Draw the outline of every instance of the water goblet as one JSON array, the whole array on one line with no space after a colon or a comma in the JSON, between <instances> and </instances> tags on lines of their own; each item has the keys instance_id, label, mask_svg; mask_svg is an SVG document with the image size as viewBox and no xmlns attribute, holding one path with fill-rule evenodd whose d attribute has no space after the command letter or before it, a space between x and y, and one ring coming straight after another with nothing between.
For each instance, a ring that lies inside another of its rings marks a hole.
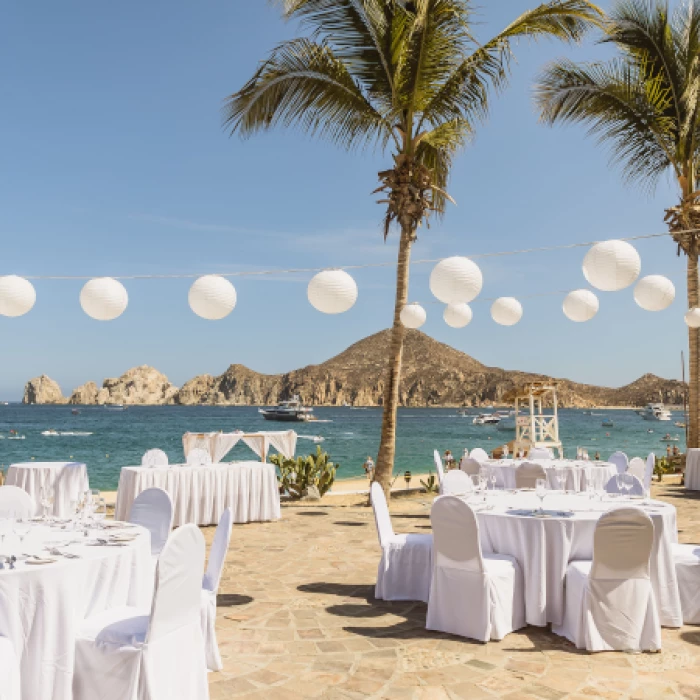
<instances>
[{"instance_id":1,"label":"water goblet","mask_svg":"<svg viewBox=\"0 0 700 700\"><path fill-rule=\"evenodd\" d=\"M103 524L106 517L107 512L106 503L104 498L100 498L96 505L94 510L93 517L96 523L96 527L99 529L103 527Z\"/></svg>"},{"instance_id":2,"label":"water goblet","mask_svg":"<svg viewBox=\"0 0 700 700\"><path fill-rule=\"evenodd\" d=\"M547 494L547 483L545 479L536 479L535 495L540 499L540 513L544 513L543 504L544 499Z\"/></svg>"},{"instance_id":3,"label":"water goblet","mask_svg":"<svg viewBox=\"0 0 700 700\"><path fill-rule=\"evenodd\" d=\"M29 533L31 529L31 523L26 520L27 519L19 518L14 522L14 533L18 538L20 545L20 551L23 547L23 544L26 537Z\"/></svg>"},{"instance_id":4,"label":"water goblet","mask_svg":"<svg viewBox=\"0 0 700 700\"><path fill-rule=\"evenodd\" d=\"M586 493L588 496L590 502L593 498L596 492L595 486L593 482L592 481L588 481L586 485Z\"/></svg>"},{"instance_id":5,"label":"water goblet","mask_svg":"<svg viewBox=\"0 0 700 700\"><path fill-rule=\"evenodd\" d=\"M49 486L46 486L41 489L40 496L40 501L43 511L43 520L49 522L53 513L54 497L53 488Z\"/></svg>"},{"instance_id":6,"label":"water goblet","mask_svg":"<svg viewBox=\"0 0 700 700\"><path fill-rule=\"evenodd\" d=\"M497 477L496 470L491 468L490 473L490 479L492 486L492 490L494 490L495 492L496 487Z\"/></svg>"},{"instance_id":7,"label":"water goblet","mask_svg":"<svg viewBox=\"0 0 700 700\"><path fill-rule=\"evenodd\" d=\"M558 469L556 472L556 478L559 485L560 489L563 493L567 493L565 488L567 479L567 475L565 469Z\"/></svg>"},{"instance_id":8,"label":"water goblet","mask_svg":"<svg viewBox=\"0 0 700 700\"><path fill-rule=\"evenodd\" d=\"M479 475L479 489L482 496L482 500L485 504L487 496L488 480L488 476Z\"/></svg>"}]
</instances>

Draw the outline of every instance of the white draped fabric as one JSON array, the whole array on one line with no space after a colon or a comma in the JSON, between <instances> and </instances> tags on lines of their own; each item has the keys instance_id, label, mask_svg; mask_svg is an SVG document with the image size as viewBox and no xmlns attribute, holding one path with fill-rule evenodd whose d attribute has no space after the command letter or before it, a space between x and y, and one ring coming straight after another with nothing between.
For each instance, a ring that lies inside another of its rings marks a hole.
<instances>
[{"instance_id":1,"label":"white draped fabric","mask_svg":"<svg viewBox=\"0 0 700 700\"><path fill-rule=\"evenodd\" d=\"M258 462L236 462L193 467L189 466L173 466L165 468L124 467L121 471L115 514L116 519L127 519L134 499L147 488L158 487L167 492L173 502L174 512L173 526L178 527L184 524L217 525L226 507L231 509L234 523L240 523L277 520L281 518L279 492L275 465Z\"/></svg>"},{"instance_id":2,"label":"white draped fabric","mask_svg":"<svg viewBox=\"0 0 700 700\"><path fill-rule=\"evenodd\" d=\"M686 544L673 544L673 551L680 594L684 624L700 625L700 545Z\"/></svg>"},{"instance_id":3,"label":"white draped fabric","mask_svg":"<svg viewBox=\"0 0 700 700\"><path fill-rule=\"evenodd\" d=\"M70 500L78 501L81 494L89 488L89 483L86 465L78 462L30 462L12 464L8 469L5 484L14 485L26 490L36 503L36 513L41 512L40 500L42 488L48 487L54 489L54 502L53 515L60 518L70 515Z\"/></svg>"},{"instance_id":4,"label":"white draped fabric","mask_svg":"<svg viewBox=\"0 0 700 700\"><path fill-rule=\"evenodd\" d=\"M12 644L8 639L0 636L0 680L0 700L21 700L20 687L20 673L18 659Z\"/></svg>"},{"instance_id":5,"label":"white draped fabric","mask_svg":"<svg viewBox=\"0 0 700 700\"><path fill-rule=\"evenodd\" d=\"M700 448L688 448L686 456L685 481L685 488L688 490L695 490L700 491Z\"/></svg>"},{"instance_id":6,"label":"white draped fabric","mask_svg":"<svg viewBox=\"0 0 700 700\"><path fill-rule=\"evenodd\" d=\"M271 445L288 459L294 458L296 448L297 434L292 430L287 431L268 431L253 433L244 433L240 431L229 433L218 432L202 433L184 433L183 438L183 448L186 460L192 449L198 448L206 450L210 455L213 463L219 463L241 439L247 445L264 461L269 453Z\"/></svg>"},{"instance_id":7,"label":"white draped fabric","mask_svg":"<svg viewBox=\"0 0 700 700\"><path fill-rule=\"evenodd\" d=\"M81 557L76 559L57 557L53 563L29 565L23 561L18 562L14 571L3 571L0 577L0 635L10 640L21 665L21 700L73 700L74 647L78 629L86 617L117 607L128 605L140 606L147 605L149 592L152 588L151 573L150 537L146 530L134 527L124 531L135 535L135 539L121 546L90 546L94 538L85 538L85 543L66 545L65 550ZM16 550L47 556L44 546L47 541L64 549L60 542L75 542L77 533L36 524L22 545L15 543ZM5 546L12 544L8 535Z\"/></svg>"},{"instance_id":8,"label":"white draped fabric","mask_svg":"<svg viewBox=\"0 0 700 700\"><path fill-rule=\"evenodd\" d=\"M0 518L30 519L35 515L36 509L36 504L30 495L22 489L16 486L8 485L0 486Z\"/></svg>"}]
</instances>

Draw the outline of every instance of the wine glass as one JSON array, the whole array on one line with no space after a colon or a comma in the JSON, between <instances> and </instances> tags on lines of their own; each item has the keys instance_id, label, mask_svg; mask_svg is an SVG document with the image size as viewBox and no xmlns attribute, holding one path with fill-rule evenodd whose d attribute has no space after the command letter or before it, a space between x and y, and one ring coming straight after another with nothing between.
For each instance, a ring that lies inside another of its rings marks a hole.
<instances>
[{"instance_id":1,"label":"wine glass","mask_svg":"<svg viewBox=\"0 0 700 700\"><path fill-rule=\"evenodd\" d=\"M23 544L26 537L29 533L31 528L31 523L26 520L27 519L19 518L14 522L14 533L18 538L20 545L20 551L23 547Z\"/></svg>"},{"instance_id":2,"label":"wine glass","mask_svg":"<svg viewBox=\"0 0 700 700\"><path fill-rule=\"evenodd\" d=\"M545 479L536 479L535 495L540 499L540 513L544 513L543 504L544 499L547 494L547 483Z\"/></svg>"},{"instance_id":3,"label":"wine glass","mask_svg":"<svg viewBox=\"0 0 700 700\"><path fill-rule=\"evenodd\" d=\"M492 490L494 490L495 492L496 487L497 477L496 470L492 468L490 471L490 479L492 486Z\"/></svg>"},{"instance_id":4,"label":"wine glass","mask_svg":"<svg viewBox=\"0 0 700 700\"><path fill-rule=\"evenodd\" d=\"M48 521L50 520L50 516L53 512L54 498L53 488L49 486L45 486L41 489L40 496L40 501L43 511L43 520Z\"/></svg>"},{"instance_id":5,"label":"wine glass","mask_svg":"<svg viewBox=\"0 0 700 700\"><path fill-rule=\"evenodd\" d=\"M634 485L634 481L631 474L624 473L622 474L623 480L623 488L626 496L629 497Z\"/></svg>"},{"instance_id":6,"label":"wine glass","mask_svg":"<svg viewBox=\"0 0 700 700\"><path fill-rule=\"evenodd\" d=\"M586 492L588 496L590 502L591 499L592 500L596 492L595 485L592 481L588 481L586 484Z\"/></svg>"},{"instance_id":7,"label":"wine glass","mask_svg":"<svg viewBox=\"0 0 700 700\"><path fill-rule=\"evenodd\" d=\"M104 498L100 498L98 502L95 505L93 514L93 518L96 522L96 526L98 529L103 527L103 523L106 517L107 512L106 503Z\"/></svg>"},{"instance_id":8,"label":"wine glass","mask_svg":"<svg viewBox=\"0 0 700 700\"><path fill-rule=\"evenodd\" d=\"M560 489L563 493L567 493L565 488L567 479L567 475L565 469L558 469L556 473L556 477L558 484L559 482Z\"/></svg>"}]
</instances>

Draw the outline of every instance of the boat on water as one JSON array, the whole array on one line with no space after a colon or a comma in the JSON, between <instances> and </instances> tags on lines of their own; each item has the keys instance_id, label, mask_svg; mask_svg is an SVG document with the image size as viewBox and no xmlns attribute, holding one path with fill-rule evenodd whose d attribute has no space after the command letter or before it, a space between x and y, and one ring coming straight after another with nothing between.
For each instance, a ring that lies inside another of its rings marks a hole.
<instances>
[{"instance_id":1,"label":"boat on water","mask_svg":"<svg viewBox=\"0 0 700 700\"><path fill-rule=\"evenodd\" d=\"M496 424L500 423L501 419L498 415L492 414L480 414L475 416L472 422L475 425L485 425Z\"/></svg>"},{"instance_id":2,"label":"boat on water","mask_svg":"<svg viewBox=\"0 0 700 700\"><path fill-rule=\"evenodd\" d=\"M679 442L681 438L677 435L673 436L668 433L666 435L661 438L660 437L661 442Z\"/></svg>"},{"instance_id":3,"label":"boat on water","mask_svg":"<svg viewBox=\"0 0 700 700\"><path fill-rule=\"evenodd\" d=\"M677 421L673 424L677 427L680 428L686 428L686 424L685 422Z\"/></svg>"},{"instance_id":4,"label":"boat on water","mask_svg":"<svg viewBox=\"0 0 700 700\"><path fill-rule=\"evenodd\" d=\"M76 408L73 408L71 411L72 415L78 415L80 414L80 410Z\"/></svg>"},{"instance_id":5,"label":"boat on water","mask_svg":"<svg viewBox=\"0 0 700 700\"><path fill-rule=\"evenodd\" d=\"M601 424L602 427L614 427L614 423L612 419L605 419L607 420L603 420Z\"/></svg>"},{"instance_id":6,"label":"boat on water","mask_svg":"<svg viewBox=\"0 0 700 700\"><path fill-rule=\"evenodd\" d=\"M51 430L46 430L41 433L44 436L59 436L60 434L59 432L53 429L49 429Z\"/></svg>"},{"instance_id":7,"label":"boat on water","mask_svg":"<svg viewBox=\"0 0 700 700\"><path fill-rule=\"evenodd\" d=\"M668 421L672 420L671 412L665 408L663 403L649 403L644 409L636 412L645 420Z\"/></svg>"},{"instance_id":8,"label":"boat on water","mask_svg":"<svg viewBox=\"0 0 700 700\"><path fill-rule=\"evenodd\" d=\"M315 416L313 416L313 408L304 406L300 401L299 396L295 395L291 400L283 401L273 408L259 409L259 411L266 420L288 422L305 422L315 420Z\"/></svg>"},{"instance_id":9,"label":"boat on water","mask_svg":"<svg viewBox=\"0 0 700 700\"><path fill-rule=\"evenodd\" d=\"M127 407L123 404L119 403L115 403L111 404L105 404L104 407L107 410L118 411L122 411L126 410Z\"/></svg>"}]
</instances>

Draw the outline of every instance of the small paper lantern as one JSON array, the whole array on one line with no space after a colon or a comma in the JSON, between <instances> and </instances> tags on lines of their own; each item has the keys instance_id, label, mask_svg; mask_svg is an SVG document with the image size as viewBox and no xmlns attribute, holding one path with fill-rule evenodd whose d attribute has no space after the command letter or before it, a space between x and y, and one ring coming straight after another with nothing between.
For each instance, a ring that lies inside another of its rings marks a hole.
<instances>
[{"instance_id":1,"label":"small paper lantern","mask_svg":"<svg viewBox=\"0 0 700 700\"><path fill-rule=\"evenodd\" d=\"M585 289L580 289L569 293L564 300L563 307L564 314L571 320L577 322L585 322L593 318L597 313L599 309L599 301L595 294Z\"/></svg>"},{"instance_id":2,"label":"small paper lantern","mask_svg":"<svg viewBox=\"0 0 700 700\"><path fill-rule=\"evenodd\" d=\"M128 294L121 282L109 277L91 279L83 287L80 294L80 303L83 310L87 315L97 320L109 321L119 317L124 311L128 304Z\"/></svg>"},{"instance_id":3,"label":"small paper lantern","mask_svg":"<svg viewBox=\"0 0 700 700\"><path fill-rule=\"evenodd\" d=\"M491 315L494 321L499 324L505 326L511 326L516 324L521 320L523 313L522 306L518 300L512 297L501 297L494 302L491 307Z\"/></svg>"},{"instance_id":4,"label":"small paper lantern","mask_svg":"<svg viewBox=\"0 0 700 700\"><path fill-rule=\"evenodd\" d=\"M315 275L309 283L307 291L308 299L313 307L326 314L337 314L346 312L355 304L358 294L358 289L354 279L346 272L342 270L325 270Z\"/></svg>"},{"instance_id":5,"label":"small paper lantern","mask_svg":"<svg viewBox=\"0 0 700 700\"><path fill-rule=\"evenodd\" d=\"M472 260L464 257L454 256L440 261L433 269L430 276L430 290L437 299L446 304L456 304L469 302L476 298L482 289L483 279L480 269Z\"/></svg>"},{"instance_id":6,"label":"small paper lantern","mask_svg":"<svg viewBox=\"0 0 700 700\"><path fill-rule=\"evenodd\" d=\"M460 304L449 304L445 309L443 316L445 323L452 328L462 328L466 326L471 322L473 315L471 308L465 303Z\"/></svg>"},{"instance_id":7,"label":"small paper lantern","mask_svg":"<svg viewBox=\"0 0 700 700\"><path fill-rule=\"evenodd\" d=\"M635 248L627 242L618 240L609 240L594 245L585 256L583 263L583 272L586 279L592 286L603 291L618 291L631 285L638 278L641 268L641 260Z\"/></svg>"},{"instance_id":8,"label":"small paper lantern","mask_svg":"<svg viewBox=\"0 0 700 700\"><path fill-rule=\"evenodd\" d=\"M651 275L643 278L635 285L634 292L634 297L637 304L642 308L648 311L661 311L669 307L674 300L675 296L675 288L672 282L668 278L658 275Z\"/></svg>"},{"instance_id":9,"label":"small paper lantern","mask_svg":"<svg viewBox=\"0 0 700 700\"><path fill-rule=\"evenodd\" d=\"M188 303L194 313L207 320L220 320L227 316L235 307L237 300L236 290L231 282L225 278L217 275L206 275L197 279L190 288L188 295Z\"/></svg>"},{"instance_id":10,"label":"small paper lantern","mask_svg":"<svg viewBox=\"0 0 700 700\"><path fill-rule=\"evenodd\" d=\"M11 317L19 317L29 312L35 304L36 298L36 293L32 284L27 280L21 277L14 275L10 275L0 277L0 315Z\"/></svg>"},{"instance_id":11,"label":"small paper lantern","mask_svg":"<svg viewBox=\"0 0 700 700\"><path fill-rule=\"evenodd\" d=\"M700 307L694 307L687 311L684 316L685 323L691 328L700 328Z\"/></svg>"},{"instance_id":12,"label":"small paper lantern","mask_svg":"<svg viewBox=\"0 0 700 700\"><path fill-rule=\"evenodd\" d=\"M410 303L405 305L400 314L401 323L407 328L412 329L416 329L421 327L426 322L427 316L425 309L419 303Z\"/></svg>"}]
</instances>

